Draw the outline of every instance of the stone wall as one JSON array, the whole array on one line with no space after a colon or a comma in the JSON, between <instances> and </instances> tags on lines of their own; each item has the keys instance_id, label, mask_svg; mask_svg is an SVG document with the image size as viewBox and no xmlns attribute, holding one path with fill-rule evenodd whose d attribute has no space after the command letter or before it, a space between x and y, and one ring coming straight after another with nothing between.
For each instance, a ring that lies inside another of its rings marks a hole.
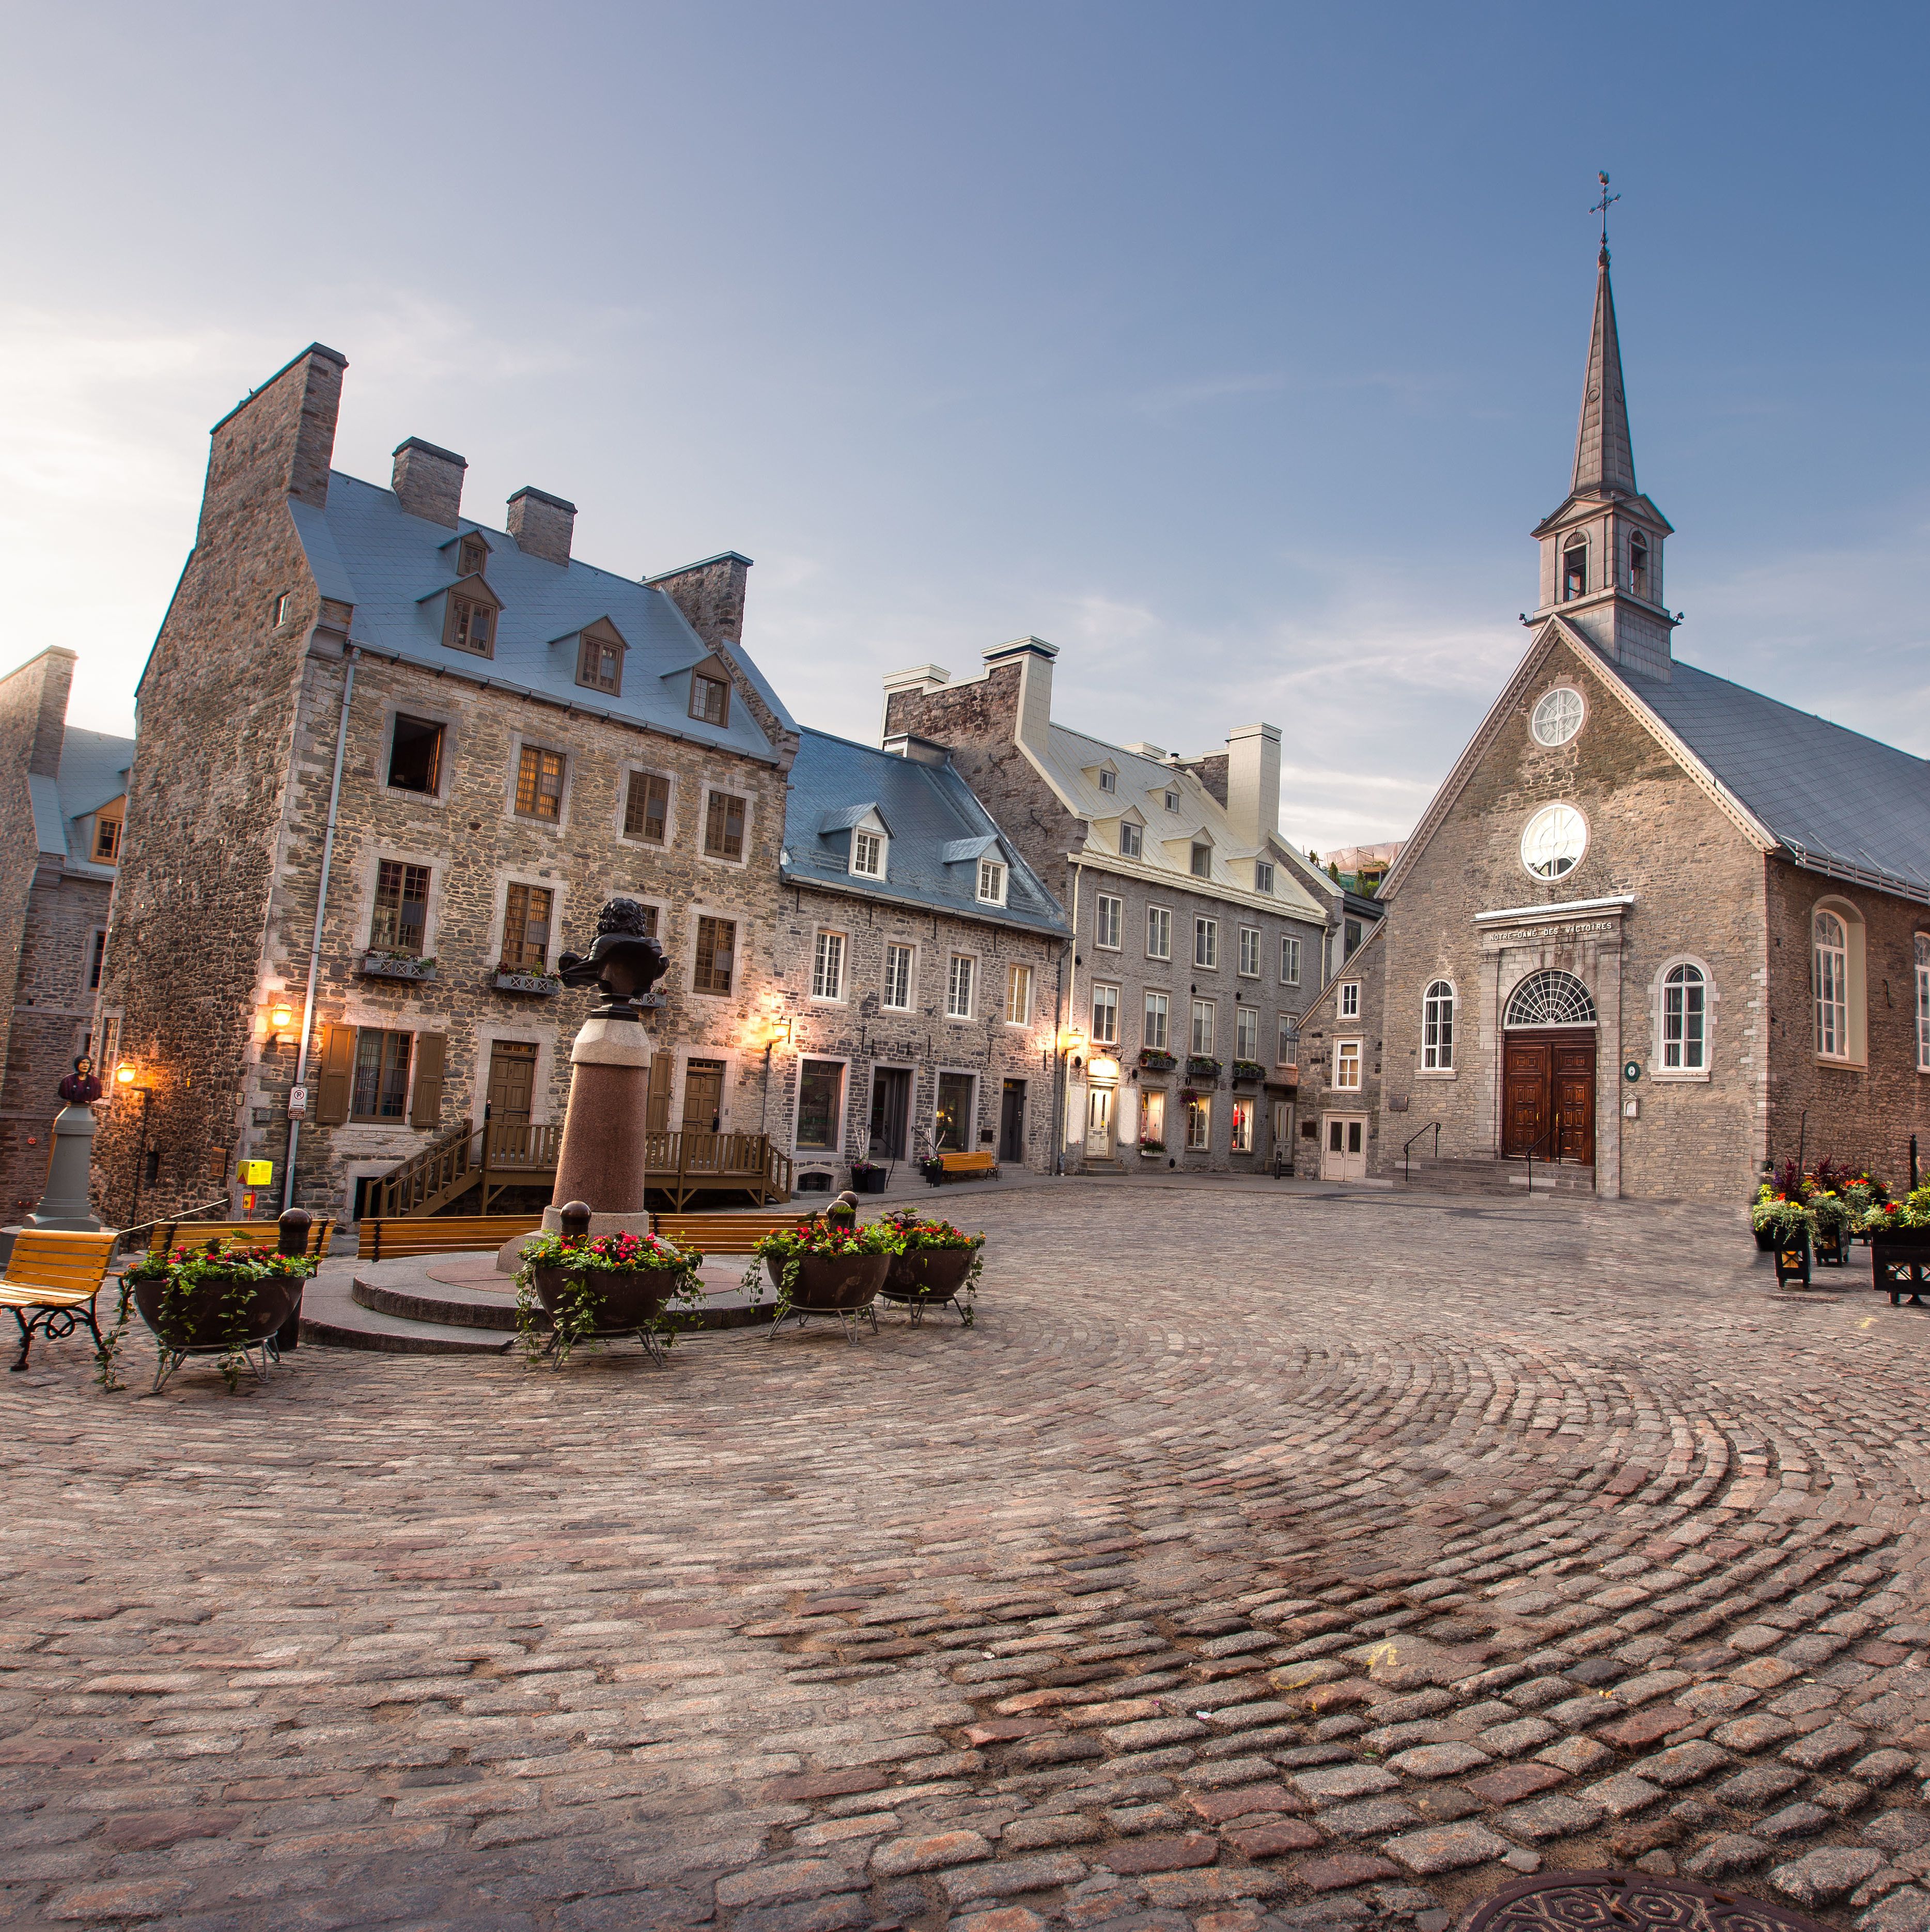
<instances>
[{"instance_id":1,"label":"stone wall","mask_svg":"<svg viewBox=\"0 0 1930 1932\"><path fill-rule=\"evenodd\" d=\"M795 1152L799 1168L837 1168L865 1154L869 1140L875 1069L907 1069L912 1076L907 1158L917 1157L932 1133L940 1073L972 1076L974 1115L965 1150L998 1150L1006 1082L1025 1082L1023 1165L1040 1172L1051 1172L1055 1063L1054 1046L1064 942L1023 930L807 886L786 887L778 923L776 976L793 1036L773 1053L770 1131ZM797 1082L806 1058L844 1064L842 1126L836 1150L797 1146ZM846 946L841 1000L813 997L813 962L820 930L843 934ZM911 1010L897 1011L883 1006L886 948L891 943L911 945L915 958ZM947 1016L948 962L954 952L974 958L974 1016L962 1022ZM1006 1023L1007 970L1015 964L1031 969L1031 1016L1022 1025Z\"/></svg>"}]
</instances>

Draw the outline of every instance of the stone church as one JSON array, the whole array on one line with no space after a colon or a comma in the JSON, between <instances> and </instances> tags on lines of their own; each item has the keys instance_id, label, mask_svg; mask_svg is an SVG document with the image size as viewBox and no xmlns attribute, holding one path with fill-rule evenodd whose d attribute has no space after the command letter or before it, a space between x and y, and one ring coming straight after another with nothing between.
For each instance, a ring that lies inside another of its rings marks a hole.
<instances>
[{"instance_id":1,"label":"stone church","mask_svg":"<svg viewBox=\"0 0 1930 1932\"><path fill-rule=\"evenodd\" d=\"M1906 1178L1911 1136L1930 1131L1930 763L1682 663L1673 653L1664 556L1673 527L1636 481L1606 245L1602 247L1571 488L1536 530L1540 584L1527 651L1404 846L1380 890L1388 914L1376 937L1330 981L1303 1024L1303 1098L1319 1107L1325 1172L1332 1179L1420 1177L1435 1156L1491 1182L1511 1178L1497 1162L1550 1163L1550 1179L1612 1197L1742 1201L1768 1164L1798 1152L1866 1163L1892 1182Z\"/></svg>"}]
</instances>

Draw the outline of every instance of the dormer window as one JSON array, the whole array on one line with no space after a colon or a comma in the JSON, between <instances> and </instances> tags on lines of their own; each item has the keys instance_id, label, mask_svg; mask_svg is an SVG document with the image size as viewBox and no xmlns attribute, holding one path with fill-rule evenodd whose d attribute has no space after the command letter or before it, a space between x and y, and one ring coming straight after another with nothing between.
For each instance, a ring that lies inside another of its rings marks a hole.
<instances>
[{"instance_id":1,"label":"dormer window","mask_svg":"<svg viewBox=\"0 0 1930 1932\"><path fill-rule=\"evenodd\" d=\"M1561 601L1574 601L1586 595L1588 573L1587 559L1588 546L1585 538L1571 538L1562 552L1562 584Z\"/></svg>"},{"instance_id":2,"label":"dormer window","mask_svg":"<svg viewBox=\"0 0 1930 1932\"><path fill-rule=\"evenodd\" d=\"M883 878L884 872L884 842L881 836L875 832L861 830L854 832L849 871L854 876L877 879Z\"/></svg>"},{"instance_id":3,"label":"dormer window","mask_svg":"<svg viewBox=\"0 0 1930 1932\"><path fill-rule=\"evenodd\" d=\"M1117 791L1117 776L1115 772L1109 769L1101 769L1098 775L1099 789L1103 793L1111 794Z\"/></svg>"},{"instance_id":4,"label":"dormer window","mask_svg":"<svg viewBox=\"0 0 1930 1932\"><path fill-rule=\"evenodd\" d=\"M1257 892L1266 895L1272 895L1275 890L1275 868L1273 863L1262 860L1255 862L1255 889Z\"/></svg>"},{"instance_id":5,"label":"dormer window","mask_svg":"<svg viewBox=\"0 0 1930 1932\"><path fill-rule=\"evenodd\" d=\"M602 622L586 628L581 636L576 682L580 686L613 694L620 693L624 641L611 625Z\"/></svg>"},{"instance_id":6,"label":"dormer window","mask_svg":"<svg viewBox=\"0 0 1930 1932\"><path fill-rule=\"evenodd\" d=\"M472 534L463 537L459 548L459 574L463 577L485 574L489 548L481 536Z\"/></svg>"},{"instance_id":7,"label":"dormer window","mask_svg":"<svg viewBox=\"0 0 1930 1932\"><path fill-rule=\"evenodd\" d=\"M977 898L980 903L1001 905L1006 903L1007 869L1004 864L987 859L979 861Z\"/></svg>"},{"instance_id":8,"label":"dormer window","mask_svg":"<svg viewBox=\"0 0 1930 1932\"><path fill-rule=\"evenodd\" d=\"M1646 599L1649 596L1649 546L1646 537L1639 531L1631 535L1629 548L1629 588L1633 595Z\"/></svg>"},{"instance_id":9,"label":"dormer window","mask_svg":"<svg viewBox=\"0 0 1930 1932\"><path fill-rule=\"evenodd\" d=\"M91 856L93 862L104 866L116 866L118 861L123 827L125 801L125 796L101 808L95 816L95 833Z\"/></svg>"},{"instance_id":10,"label":"dormer window","mask_svg":"<svg viewBox=\"0 0 1930 1932\"><path fill-rule=\"evenodd\" d=\"M1190 871L1193 876L1204 878L1211 877L1211 850L1210 845L1196 843L1190 848Z\"/></svg>"},{"instance_id":11,"label":"dormer window","mask_svg":"<svg viewBox=\"0 0 1930 1932\"><path fill-rule=\"evenodd\" d=\"M1164 808L1169 812L1176 812L1179 806L1179 796L1176 791L1167 790L1163 796Z\"/></svg>"},{"instance_id":12,"label":"dormer window","mask_svg":"<svg viewBox=\"0 0 1930 1932\"><path fill-rule=\"evenodd\" d=\"M494 610L485 602L451 593L443 642L449 646L486 657L493 656Z\"/></svg>"},{"instance_id":13,"label":"dormer window","mask_svg":"<svg viewBox=\"0 0 1930 1932\"><path fill-rule=\"evenodd\" d=\"M1142 828L1138 824L1130 821L1122 821L1119 829L1119 850L1121 856L1136 859L1142 856L1143 842Z\"/></svg>"},{"instance_id":14,"label":"dormer window","mask_svg":"<svg viewBox=\"0 0 1930 1932\"><path fill-rule=\"evenodd\" d=\"M699 670L692 673L689 714L692 718L723 728L728 722L730 685L723 678Z\"/></svg>"}]
</instances>

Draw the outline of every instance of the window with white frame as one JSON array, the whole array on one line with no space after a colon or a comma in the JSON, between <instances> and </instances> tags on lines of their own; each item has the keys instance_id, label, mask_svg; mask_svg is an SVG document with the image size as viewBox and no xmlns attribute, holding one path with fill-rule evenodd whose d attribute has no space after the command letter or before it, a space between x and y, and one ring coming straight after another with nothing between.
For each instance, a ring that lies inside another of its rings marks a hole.
<instances>
[{"instance_id":1,"label":"window with white frame","mask_svg":"<svg viewBox=\"0 0 1930 1932\"><path fill-rule=\"evenodd\" d=\"M1169 1036L1169 996L1163 993L1148 992L1145 994L1142 1046L1150 1050L1161 1052L1167 1050Z\"/></svg>"},{"instance_id":2,"label":"window with white frame","mask_svg":"<svg viewBox=\"0 0 1930 1932\"><path fill-rule=\"evenodd\" d=\"M979 863L977 896L980 902L1002 905L1006 903L1007 868L1002 863L989 860L981 860Z\"/></svg>"},{"instance_id":3,"label":"window with white frame","mask_svg":"<svg viewBox=\"0 0 1930 1932\"><path fill-rule=\"evenodd\" d=\"M1118 844L1121 856L1136 859L1142 857L1143 852L1142 828L1136 823L1123 820L1119 827Z\"/></svg>"},{"instance_id":4,"label":"window with white frame","mask_svg":"<svg viewBox=\"0 0 1930 1932\"><path fill-rule=\"evenodd\" d=\"M1118 951L1121 948L1123 911L1123 902L1119 897L1100 892L1097 899L1094 942L1097 947Z\"/></svg>"},{"instance_id":5,"label":"window with white frame","mask_svg":"<svg viewBox=\"0 0 1930 1932\"><path fill-rule=\"evenodd\" d=\"M1930 1072L1930 934L1918 933L1914 938L1917 1063L1919 1071Z\"/></svg>"},{"instance_id":6,"label":"window with white frame","mask_svg":"<svg viewBox=\"0 0 1930 1932\"><path fill-rule=\"evenodd\" d=\"M1032 968L1028 964L1011 964L1008 968L1005 1018L1007 1024L1023 1026L1030 1022L1032 994Z\"/></svg>"},{"instance_id":7,"label":"window with white frame","mask_svg":"<svg viewBox=\"0 0 1930 1932\"><path fill-rule=\"evenodd\" d=\"M1195 917L1194 964L1201 968L1217 968L1218 923L1217 920L1204 917Z\"/></svg>"},{"instance_id":8,"label":"window with white frame","mask_svg":"<svg viewBox=\"0 0 1930 1932\"><path fill-rule=\"evenodd\" d=\"M1337 1090L1359 1090L1361 1086L1361 1042L1358 1040L1343 1040L1335 1042L1333 1084Z\"/></svg>"},{"instance_id":9,"label":"window with white frame","mask_svg":"<svg viewBox=\"0 0 1930 1932\"><path fill-rule=\"evenodd\" d=\"M1179 805L1179 795L1176 791L1168 790L1164 793L1163 800L1165 809L1169 812L1177 812Z\"/></svg>"},{"instance_id":10,"label":"window with white frame","mask_svg":"<svg viewBox=\"0 0 1930 1932\"><path fill-rule=\"evenodd\" d=\"M821 930L816 934L812 974L812 998L835 1001L842 1000L846 942L846 936L841 933Z\"/></svg>"},{"instance_id":11,"label":"window with white frame","mask_svg":"<svg viewBox=\"0 0 1930 1932\"><path fill-rule=\"evenodd\" d=\"M1101 769L1098 774L1099 788L1102 792L1110 794L1116 792L1117 786L1116 774L1110 769Z\"/></svg>"},{"instance_id":12,"label":"window with white frame","mask_svg":"<svg viewBox=\"0 0 1930 1932\"><path fill-rule=\"evenodd\" d=\"M1287 935L1282 938L1280 957L1280 979L1283 984L1298 986L1300 982L1301 968L1301 940L1296 937Z\"/></svg>"},{"instance_id":13,"label":"window with white frame","mask_svg":"<svg viewBox=\"0 0 1930 1932\"><path fill-rule=\"evenodd\" d=\"M1445 980L1436 980L1429 984L1424 997L1421 1066L1424 1071L1451 1071L1453 1068L1454 994L1451 983Z\"/></svg>"},{"instance_id":14,"label":"window with white frame","mask_svg":"<svg viewBox=\"0 0 1930 1932\"><path fill-rule=\"evenodd\" d=\"M1833 912L1820 908L1814 915L1813 926L1813 984L1814 997L1816 1053L1824 1058L1850 1058L1848 996L1848 939L1844 921Z\"/></svg>"},{"instance_id":15,"label":"window with white frame","mask_svg":"<svg viewBox=\"0 0 1930 1932\"><path fill-rule=\"evenodd\" d=\"M850 871L854 876L881 879L884 874L884 842L881 835L874 832L860 830L854 832L852 837Z\"/></svg>"},{"instance_id":16,"label":"window with white frame","mask_svg":"<svg viewBox=\"0 0 1930 1932\"><path fill-rule=\"evenodd\" d=\"M1186 1148L1190 1150L1206 1150L1210 1148L1211 1131L1211 1099L1206 1095L1193 1095L1186 1098Z\"/></svg>"},{"instance_id":17,"label":"window with white frame","mask_svg":"<svg viewBox=\"0 0 1930 1932\"><path fill-rule=\"evenodd\" d=\"M885 952L882 1004L886 1009L908 1011L912 1006L914 950L909 944L887 944Z\"/></svg>"},{"instance_id":18,"label":"window with white frame","mask_svg":"<svg viewBox=\"0 0 1930 1932\"><path fill-rule=\"evenodd\" d=\"M1238 973L1241 976L1259 977L1261 969L1261 933L1259 928L1243 926L1238 928Z\"/></svg>"},{"instance_id":19,"label":"window with white frame","mask_svg":"<svg viewBox=\"0 0 1930 1932\"><path fill-rule=\"evenodd\" d=\"M1665 1072L1691 1072L1706 1071L1707 988L1705 976L1699 965L1685 962L1671 968L1664 978L1662 1005L1662 1066Z\"/></svg>"},{"instance_id":20,"label":"window with white frame","mask_svg":"<svg viewBox=\"0 0 1930 1932\"><path fill-rule=\"evenodd\" d=\"M966 1019L971 1018L975 961L971 955L954 954L950 956L947 977L947 1014L950 1018Z\"/></svg>"},{"instance_id":21,"label":"window with white frame","mask_svg":"<svg viewBox=\"0 0 1930 1932\"><path fill-rule=\"evenodd\" d=\"M1338 1014L1343 1018L1358 1017L1360 1011L1360 982L1344 982L1338 989Z\"/></svg>"},{"instance_id":22,"label":"window with white frame","mask_svg":"<svg viewBox=\"0 0 1930 1932\"><path fill-rule=\"evenodd\" d=\"M1214 1051L1217 1007L1214 1001L1194 999L1192 1004L1190 1053L1210 1056Z\"/></svg>"},{"instance_id":23,"label":"window with white frame","mask_svg":"<svg viewBox=\"0 0 1930 1932\"><path fill-rule=\"evenodd\" d=\"M1117 986L1095 983L1092 993L1091 1039L1094 1045L1118 1045L1118 1036L1119 989Z\"/></svg>"},{"instance_id":24,"label":"window with white frame","mask_svg":"<svg viewBox=\"0 0 1930 1932\"><path fill-rule=\"evenodd\" d=\"M1247 1005L1236 1005L1235 1058L1250 1062L1258 1062L1260 1015L1258 1009Z\"/></svg>"},{"instance_id":25,"label":"window with white frame","mask_svg":"<svg viewBox=\"0 0 1930 1932\"><path fill-rule=\"evenodd\" d=\"M1283 1066L1298 1066L1298 1039L1297 1019L1294 1016L1283 1014L1279 1016L1277 1029L1277 1064Z\"/></svg>"},{"instance_id":26,"label":"window with white frame","mask_svg":"<svg viewBox=\"0 0 1930 1932\"><path fill-rule=\"evenodd\" d=\"M1255 866L1255 890L1260 893L1270 896L1275 892L1275 866L1271 862L1256 861Z\"/></svg>"},{"instance_id":27,"label":"window with white frame","mask_svg":"<svg viewBox=\"0 0 1930 1932\"><path fill-rule=\"evenodd\" d=\"M1254 1145L1254 1102L1250 1098L1236 1096L1231 1100L1229 1118L1230 1151L1237 1154L1251 1154Z\"/></svg>"},{"instance_id":28,"label":"window with white frame","mask_svg":"<svg viewBox=\"0 0 1930 1932\"><path fill-rule=\"evenodd\" d=\"M1159 907L1148 908L1146 953L1149 958L1169 960L1172 956L1172 916L1169 909Z\"/></svg>"},{"instance_id":29,"label":"window with white frame","mask_svg":"<svg viewBox=\"0 0 1930 1932\"><path fill-rule=\"evenodd\" d=\"M1211 847L1205 844L1194 843L1190 850L1190 871L1193 876L1203 878L1210 878L1211 871Z\"/></svg>"}]
</instances>

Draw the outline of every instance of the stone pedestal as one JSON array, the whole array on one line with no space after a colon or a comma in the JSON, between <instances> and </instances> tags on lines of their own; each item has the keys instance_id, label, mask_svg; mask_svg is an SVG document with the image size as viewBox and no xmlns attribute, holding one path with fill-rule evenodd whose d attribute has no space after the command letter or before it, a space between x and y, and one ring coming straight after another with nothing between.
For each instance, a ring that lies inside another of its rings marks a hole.
<instances>
[{"instance_id":1,"label":"stone pedestal","mask_svg":"<svg viewBox=\"0 0 1930 1932\"><path fill-rule=\"evenodd\" d=\"M611 1216L644 1216L646 1209L647 1091L652 1042L642 1024L635 1019L592 1016L578 1034L571 1053L573 1073L553 1195L555 1206L576 1199L587 1202L599 1222ZM548 1227L554 1208L545 1214Z\"/></svg>"},{"instance_id":2,"label":"stone pedestal","mask_svg":"<svg viewBox=\"0 0 1930 1932\"><path fill-rule=\"evenodd\" d=\"M101 1223L90 1211L89 1190L92 1142L97 1124L91 1107L74 1103L64 1108L53 1124L53 1148L47 1185L42 1198L23 1225L29 1229L99 1232Z\"/></svg>"}]
</instances>

